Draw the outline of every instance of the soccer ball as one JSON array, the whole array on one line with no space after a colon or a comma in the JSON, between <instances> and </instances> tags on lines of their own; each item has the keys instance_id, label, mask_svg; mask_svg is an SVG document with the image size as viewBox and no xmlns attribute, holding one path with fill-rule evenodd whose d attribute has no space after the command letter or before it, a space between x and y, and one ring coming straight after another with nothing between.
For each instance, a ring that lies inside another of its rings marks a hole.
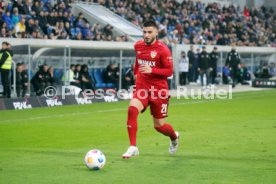
<instances>
[{"instance_id":1,"label":"soccer ball","mask_svg":"<svg viewBox=\"0 0 276 184\"><path fill-rule=\"evenodd\" d=\"M105 164L106 160L105 156L100 150L94 149L89 151L88 152L85 157L84 160L85 163L88 168L92 170L99 170L103 168Z\"/></svg>"}]
</instances>

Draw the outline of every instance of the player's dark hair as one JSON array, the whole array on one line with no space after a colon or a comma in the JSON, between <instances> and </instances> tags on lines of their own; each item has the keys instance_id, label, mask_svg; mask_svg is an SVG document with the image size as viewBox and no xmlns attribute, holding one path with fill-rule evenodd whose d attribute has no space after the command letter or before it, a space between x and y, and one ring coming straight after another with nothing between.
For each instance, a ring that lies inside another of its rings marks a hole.
<instances>
[{"instance_id":1,"label":"player's dark hair","mask_svg":"<svg viewBox=\"0 0 276 184\"><path fill-rule=\"evenodd\" d=\"M154 20L148 20L144 22L143 27L156 27L154 28L158 29L158 27Z\"/></svg>"}]
</instances>

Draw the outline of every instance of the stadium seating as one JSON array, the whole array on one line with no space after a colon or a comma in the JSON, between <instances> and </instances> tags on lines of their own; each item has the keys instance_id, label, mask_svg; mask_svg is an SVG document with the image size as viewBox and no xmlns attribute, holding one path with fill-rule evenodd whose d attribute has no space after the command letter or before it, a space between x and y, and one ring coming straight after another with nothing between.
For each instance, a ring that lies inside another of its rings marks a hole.
<instances>
[{"instance_id":1,"label":"stadium seating","mask_svg":"<svg viewBox=\"0 0 276 184\"><path fill-rule=\"evenodd\" d=\"M105 1L96 0L92 2L97 2L136 25L141 26L144 21L150 18L155 20L159 24L161 29L165 28L165 35L161 39L168 44L194 44L223 45L231 43L235 43L239 46L269 46L276 47L276 34L273 25L276 25L276 18L273 9L263 7L259 7L248 10L247 8L240 10L233 5L226 7L216 3L205 4L199 1L182 1L182 3L173 0L163 1L150 1L146 9L144 7L144 1L109 1L106 4ZM104 40L108 41L107 37L111 34L113 41L129 41L125 35L114 37L113 32L106 27L97 26L89 23L82 14L76 15L72 15L71 5L66 1L59 1L53 6L46 0L40 4L40 10L48 14L47 16L39 15L35 15L35 11L25 14L19 11L19 17L26 17L26 34L18 34L14 32L14 26L11 21L15 7L19 7L18 2L13 1L10 3L1 3L0 10L2 14L0 17L0 28L3 29L0 34L0 37L15 37L53 39L100 40ZM29 26L28 20L32 18L41 21L46 21L49 25L45 30L46 25L40 24L37 26ZM54 12L63 13L54 18L49 15ZM34 37L31 33L34 31L40 32L39 36ZM61 26L57 26L57 24L64 24L69 23L69 27ZM5 15L7 10L11 14L10 17ZM67 36L61 36L61 32L65 32ZM89 24L89 30L84 26ZM170 39L173 37L178 39Z\"/></svg>"},{"instance_id":2,"label":"stadium seating","mask_svg":"<svg viewBox=\"0 0 276 184\"><path fill-rule=\"evenodd\" d=\"M93 74L94 75L90 75L94 77L96 85L95 83L95 86L97 88L113 88L116 86L112 83L105 83L103 80L103 74L105 70L106 69L101 68L97 69L94 69Z\"/></svg>"}]
</instances>

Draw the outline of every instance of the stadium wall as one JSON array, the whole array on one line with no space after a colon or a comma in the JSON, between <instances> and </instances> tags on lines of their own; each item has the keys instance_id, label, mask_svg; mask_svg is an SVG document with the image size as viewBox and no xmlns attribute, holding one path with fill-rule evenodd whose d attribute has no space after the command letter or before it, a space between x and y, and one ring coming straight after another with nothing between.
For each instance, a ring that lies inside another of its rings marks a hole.
<instances>
[{"instance_id":1,"label":"stadium wall","mask_svg":"<svg viewBox=\"0 0 276 184\"><path fill-rule=\"evenodd\" d=\"M66 70L68 70L73 58L78 58L82 60L88 61L95 56L90 53L98 54L98 58L106 58L108 62L108 58L112 59L112 57L117 56L115 58L120 65L120 70L122 74L122 69L126 61L128 65L130 62L134 62L135 53L133 51L134 42L106 42L102 41L98 42L88 41L62 40L43 40L35 39L37 40L27 39L4 39L12 44L13 48L19 48L20 57L27 57L29 66L33 66L33 62L34 64L40 56L44 54L44 56L49 58L53 56L60 59L55 62L60 63L60 65L66 74ZM276 61L276 48L268 47L236 47L237 52L239 52L241 56L243 63L247 64L247 66L252 73L257 66L258 66L263 62L267 62L267 63ZM175 86L179 85L178 66L178 61L180 57L181 50L186 52L190 49L190 45L175 45L172 49L173 60L174 60L175 73L173 81L174 85ZM217 46L220 54L220 59L218 64L219 68L218 67L219 72L224 64L227 53L231 50L231 46ZM80 56L74 55L74 50L78 49L82 51L82 55ZM208 53L212 51L213 46L206 46ZM200 45L195 45L194 49L203 47ZM59 54L55 53L59 48L61 51ZM15 56L18 54L15 50L14 52ZM97 62L102 62L102 60L98 59ZM29 76L31 76L31 71L29 71ZM124 59L127 57L129 59ZM93 65L94 67L98 65ZM121 88L121 83L119 85ZM122 77L121 73L120 77ZM66 75L65 80L66 82Z\"/></svg>"},{"instance_id":2,"label":"stadium wall","mask_svg":"<svg viewBox=\"0 0 276 184\"><path fill-rule=\"evenodd\" d=\"M15 98L5 99L0 99L0 110L20 110L36 108L41 107L53 107L57 106L74 105L81 105L97 103L107 103L116 102L124 100L125 99L119 98L118 98L117 94L111 95L104 94L102 98L89 98L82 96L76 96L72 95L64 96L55 96L54 98L38 97Z\"/></svg>"}]
</instances>

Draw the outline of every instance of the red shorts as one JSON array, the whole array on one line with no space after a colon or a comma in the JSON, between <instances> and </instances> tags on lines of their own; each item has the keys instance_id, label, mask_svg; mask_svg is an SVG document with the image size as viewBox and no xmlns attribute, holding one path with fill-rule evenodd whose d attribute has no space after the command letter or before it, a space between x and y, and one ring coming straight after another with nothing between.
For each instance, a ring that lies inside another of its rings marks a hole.
<instances>
[{"instance_id":1,"label":"red shorts","mask_svg":"<svg viewBox=\"0 0 276 184\"><path fill-rule=\"evenodd\" d=\"M141 111L144 112L149 105L150 107L151 114L154 118L158 119L161 119L167 117L168 115L168 109L169 99L170 97L167 89L162 89L154 91L155 92L148 90L150 89L135 89L133 93L133 98L135 98L142 102L144 109Z\"/></svg>"}]
</instances>

